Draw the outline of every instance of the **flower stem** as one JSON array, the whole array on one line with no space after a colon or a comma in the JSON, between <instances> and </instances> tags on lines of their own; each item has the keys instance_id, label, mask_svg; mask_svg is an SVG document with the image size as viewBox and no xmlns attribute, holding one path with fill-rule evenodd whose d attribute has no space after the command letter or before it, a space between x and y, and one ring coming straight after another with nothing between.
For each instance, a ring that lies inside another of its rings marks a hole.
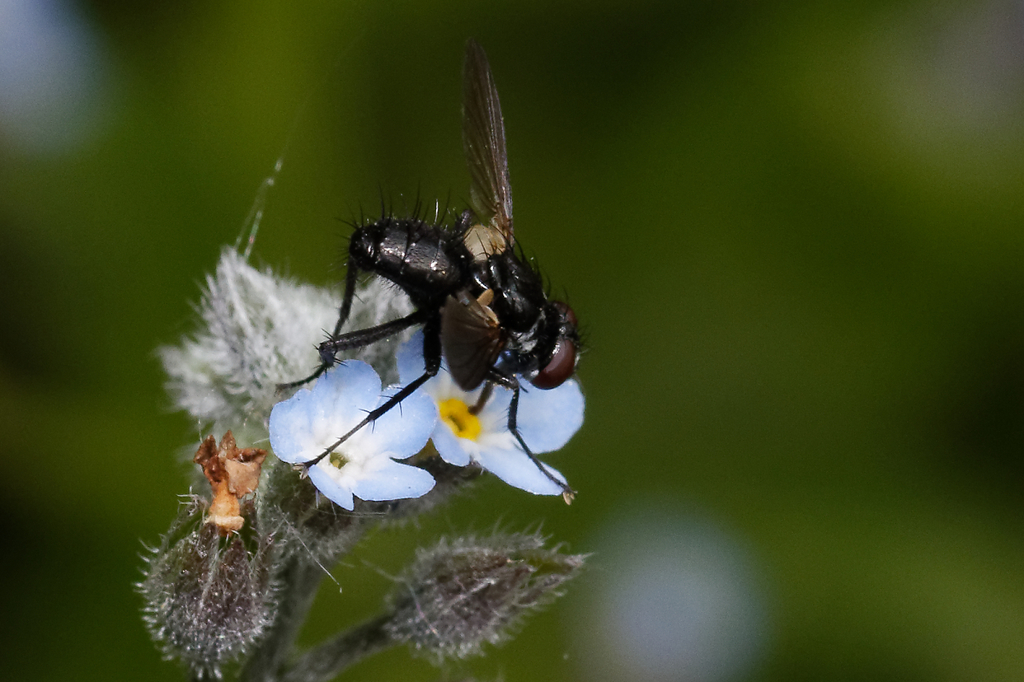
<instances>
[{"instance_id":1,"label":"flower stem","mask_svg":"<svg viewBox=\"0 0 1024 682\"><path fill-rule=\"evenodd\" d=\"M289 656L317 592L318 587L324 575L322 567L302 556L294 556L281 572L279 602L275 622L245 665L239 677L242 682L277 682L280 678L280 671Z\"/></svg>"},{"instance_id":2,"label":"flower stem","mask_svg":"<svg viewBox=\"0 0 1024 682\"><path fill-rule=\"evenodd\" d=\"M384 625L391 617L390 613L358 626L327 641L302 656L282 678L282 682L326 682L337 676L340 672L369 655L385 650L396 643L385 631Z\"/></svg>"}]
</instances>

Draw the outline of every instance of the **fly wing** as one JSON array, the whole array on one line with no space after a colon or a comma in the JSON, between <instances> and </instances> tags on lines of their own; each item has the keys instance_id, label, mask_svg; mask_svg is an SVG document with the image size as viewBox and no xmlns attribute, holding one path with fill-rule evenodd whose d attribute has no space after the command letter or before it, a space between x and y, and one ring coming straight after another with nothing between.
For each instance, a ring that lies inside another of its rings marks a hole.
<instances>
[{"instance_id":1,"label":"fly wing","mask_svg":"<svg viewBox=\"0 0 1024 682\"><path fill-rule=\"evenodd\" d=\"M495 314L488 306L493 296L489 289L477 300L464 290L447 299L442 318L441 338L443 351L450 373L458 386L467 391L475 389L483 382L487 372L495 363L505 344L505 338Z\"/></svg>"},{"instance_id":2,"label":"fly wing","mask_svg":"<svg viewBox=\"0 0 1024 682\"><path fill-rule=\"evenodd\" d=\"M470 203L485 233L473 236L483 244L492 244L507 248L513 244L512 203L503 120L498 95L485 52L473 39L467 42L464 70L463 145L471 176Z\"/></svg>"}]
</instances>

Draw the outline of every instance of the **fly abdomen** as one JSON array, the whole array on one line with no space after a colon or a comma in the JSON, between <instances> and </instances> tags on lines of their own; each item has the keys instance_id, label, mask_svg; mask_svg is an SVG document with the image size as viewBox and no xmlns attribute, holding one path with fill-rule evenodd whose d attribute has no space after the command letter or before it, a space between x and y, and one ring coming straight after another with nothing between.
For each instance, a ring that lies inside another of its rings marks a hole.
<instances>
[{"instance_id":1,"label":"fly abdomen","mask_svg":"<svg viewBox=\"0 0 1024 682\"><path fill-rule=\"evenodd\" d=\"M350 263L362 270L371 271L390 280L400 287L415 301L440 300L460 287L465 279L470 255L461 241L442 227L417 219L398 219L386 217L358 229L352 236L349 247Z\"/></svg>"}]
</instances>

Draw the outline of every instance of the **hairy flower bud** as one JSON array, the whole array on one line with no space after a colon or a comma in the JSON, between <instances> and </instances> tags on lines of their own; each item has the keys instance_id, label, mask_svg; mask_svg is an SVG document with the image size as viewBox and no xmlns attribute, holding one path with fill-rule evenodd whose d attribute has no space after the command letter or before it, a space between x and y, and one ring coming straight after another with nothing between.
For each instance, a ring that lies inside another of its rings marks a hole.
<instances>
[{"instance_id":1,"label":"hairy flower bud","mask_svg":"<svg viewBox=\"0 0 1024 682\"><path fill-rule=\"evenodd\" d=\"M182 508L176 521L162 543L147 560L144 580L136 586L145 600L144 617L151 636L160 646L165 657L178 659L188 667L194 678L220 678L223 665L234 660L258 639L270 622L273 597L268 560L269 541L256 541L261 545L254 551L249 550L243 537L235 534L223 539L215 525L203 522L204 504L194 499Z\"/></svg>"},{"instance_id":2,"label":"hairy flower bud","mask_svg":"<svg viewBox=\"0 0 1024 682\"><path fill-rule=\"evenodd\" d=\"M335 291L300 283L251 266L245 256L229 248L223 250L214 275L208 276L197 312L201 321L196 331L176 345L159 349L169 380L167 385L175 406L198 420L222 424L237 430L243 423L264 421L281 397L277 384L292 382L309 374L318 362L316 346L337 320L339 301ZM373 281L357 296L351 312L350 326L358 330L409 314L412 306L404 295L382 282ZM373 344L350 354L373 365L388 384L398 379L392 354L401 337L386 343Z\"/></svg>"},{"instance_id":3,"label":"hairy flower bud","mask_svg":"<svg viewBox=\"0 0 1024 682\"><path fill-rule=\"evenodd\" d=\"M527 612L549 602L561 594L559 588L581 570L585 556L565 554L555 549L544 549L544 538L536 534L497 534L489 538L442 539L433 549L418 551L416 560L389 598L394 615L384 627L394 641L405 642L437 662L447 658L462 658L479 653L484 642L496 644L504 640Z\"/></svg>"}]
</instances>

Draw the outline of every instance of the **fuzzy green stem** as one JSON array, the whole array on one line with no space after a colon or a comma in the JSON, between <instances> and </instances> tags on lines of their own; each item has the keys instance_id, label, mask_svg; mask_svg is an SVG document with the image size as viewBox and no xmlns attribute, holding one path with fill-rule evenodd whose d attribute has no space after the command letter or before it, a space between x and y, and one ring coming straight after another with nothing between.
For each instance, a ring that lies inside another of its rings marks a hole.
<instances>
[{"instance_id":1,"label":"fuzzy green stem","mask_svg":"<svg viewBox=\"0 0 1024 682\"><path fill-rule=\"evenodd\" d=\"M326 682L332 679L345 669L366 657L384 650L397 643L385 632L384 625L391 617L391 613L358 626L323 643L299 658L287 673L282 677L282 682Z\"/></svg>"},{"instance_id":2,"label":"fuzzy green stem","mask_svg":"<svg viewBox=\"0 0 1024 682\"><path fill-rule=\"evenodd\" d=\"M243 682L275 682L280 679L280 671L291 651L315 597L324 572L322 567L304 557L297 556L291 559L280 575L280 600L274 624L247 662L239 678Z\"/></svg>"}]
</instances>

